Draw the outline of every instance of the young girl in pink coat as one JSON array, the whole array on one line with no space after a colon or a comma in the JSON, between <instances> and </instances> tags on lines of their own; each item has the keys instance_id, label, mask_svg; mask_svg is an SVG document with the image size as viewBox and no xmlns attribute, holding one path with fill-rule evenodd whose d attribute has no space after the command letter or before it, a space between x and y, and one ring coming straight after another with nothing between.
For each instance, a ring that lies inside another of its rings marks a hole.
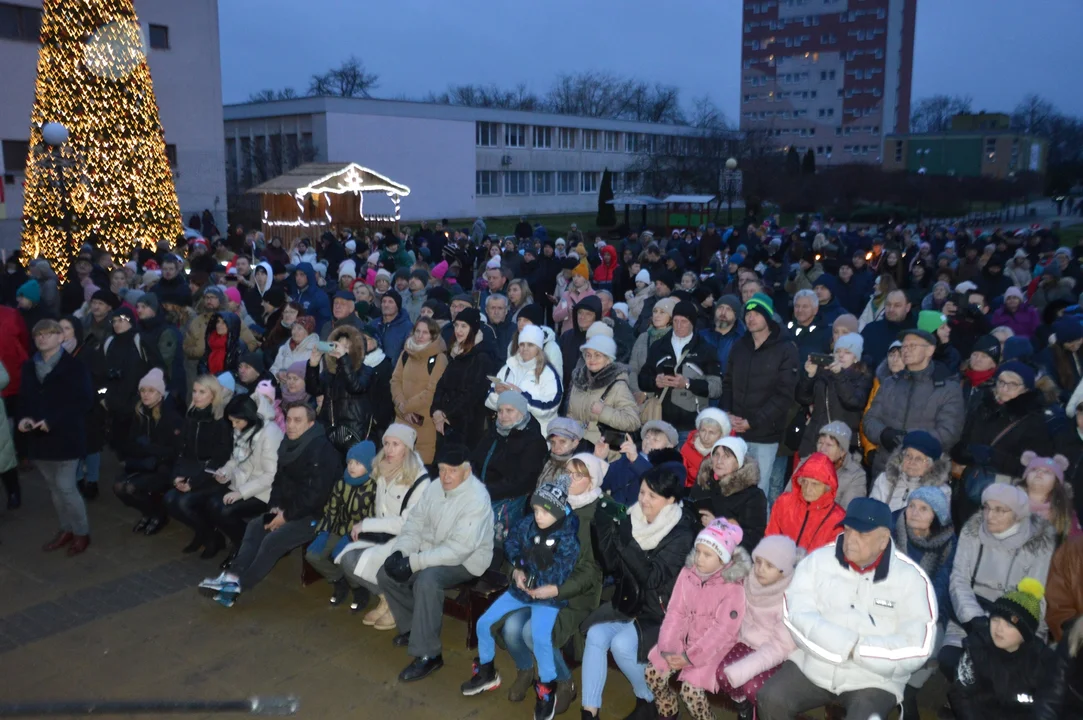
<instances>
[{"instance_id":1,"label":"young girl in pink coat","mask_svg":"<svg viewBox=\"0 0 1083 720\"><path fill-rule=\"evenodd\" d=\"M757 692L796 647L782 620L783 604L783 593L790 583L795 565L803 553L789 536L774 535L763 538L753 551L754 568L744 584L746 609L740 631L739 641L727 654L718 669L719 690L737 702L739 720L750 720L754 717L755 697Z\"/></svg>"},{"instance_id":2,"label":"young girl in pink coat","mask_svg":"<svg viewBox=\"0 0 1083 720\"><path fill-rule=\"evenodd\" d=\"M699 533L692 552L676 581L660 631L658 642L648 655L646 681L654 696L659 718L676 718L679 711L678 695L669 686L668 680L678 671L682 686L680 694L694 720L712 720L714 716L706 694L718 692L717 666L737 642L745 610L744 581L751 571L752 563L747 551L739 546L744 534L739 526L719 517Z\"/></svg>"}]
</instances>

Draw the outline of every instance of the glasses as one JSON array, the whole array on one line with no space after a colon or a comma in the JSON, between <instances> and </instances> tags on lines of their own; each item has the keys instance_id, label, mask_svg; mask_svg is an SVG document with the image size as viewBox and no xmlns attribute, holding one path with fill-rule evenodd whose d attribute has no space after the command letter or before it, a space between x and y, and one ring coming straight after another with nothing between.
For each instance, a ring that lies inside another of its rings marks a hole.
<instances>
[{"instance_id":1,"label":"glasses","mask_svg":"<svg viewBox=\"0 0 1083 720\"><path fill-rule=\"evenodd\" d=\"M986 504L982 506L982 512L991 515L1005 515L1010 514L1013 512L1010 508L993 506Z\"/></svg>"},{"instance_id":2,"label":"glasses","mask_svg":"<svg viewBox=\"0 0 1083 720\"><path fill-rule=\"evenodd\" d=\"M1023 383L1019 382L1012 381L1008 381L1001 378L998 378L996 382L996 387L1002 387L1006 389L1020 388L1023 387Z\"/></svg>"},{"instance_id":3,"label":"glasses","mask_svg":"<svg viewBox=\"0 0 1083 720\"><path fill-rule=\"evenodd\" d=\"M923 454L917 453L906 452L902 454L904 462L908 462L918 464L922 464L929 462L929 458Z\"/></svg>"}]
</instances>

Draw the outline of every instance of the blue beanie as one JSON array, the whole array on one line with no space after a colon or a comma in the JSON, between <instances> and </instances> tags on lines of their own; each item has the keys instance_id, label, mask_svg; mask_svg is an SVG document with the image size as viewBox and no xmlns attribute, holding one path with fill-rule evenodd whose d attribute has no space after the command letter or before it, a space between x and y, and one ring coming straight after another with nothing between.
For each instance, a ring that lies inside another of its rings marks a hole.
<instances>
[{"instance_id":1,"label":"blue beanie","mask_svg":"<svg viewBox=\"0 0 1083 720\"><path fill-rule=\"evenodd\" d=\"M739 266L743 264L745 257L740 253L735 253L729 257L728 263L735 264Z\"/></svg>"},{"instance_id":2,"label":"blue beanie","mask_svg":"<svg viewBox=\"0 0 1083 720\"><path fill-rule=\"evenodd\" d=\"M1007 362L1013 360L1028 360L1034 353L1033 346L1030 340L1026 338L1018 336L1014 336L1007 339L1004 343L1002 353L1002 361Z\"/></svg>"},{"instance_id":3,"label":"blue beanie","mask_svg":"<svg viewBox=\"0 0 1083 720\"><path fill-rule=\"evenodd\" d=\"M19 287L16 292L16 297L22 296L28 299L35 305L39 304L41 300L41 295L39 283L34 279L30 279Z\"/></svg>"},{"instance_id":4,"label":"blue beanie","mask_svg":"<svg viewBox=\"0 0 1083 720\"><path fill-rule=\"evenodd\" d=\"M1053 324L1052 329L1055 334L1057 343L1062 344L1078 340L1083 339L1083 325L1078 320L1068 317L1062 317Z\"/></svg>"},{"instance_id":5,"label":"blue beanie","mask_svg":"<svg viewBox=\"0 0 1083 720\"><path fill-rule=\"evenodd\" d=\"M1028 365L1018 360L1015 360L1010 362L1004 363L998 368L997 377L1006 372L1012 372L1020 376L1027 390L1032 390L1035 388L1036 376L1035 370Z\"/></svg>"},{"instance_id":6,"label":"blue beanie","mask_svg":"<svg viewBox=\"0 0 1083 720\"><path fill-rule=\"evenodd\" d=\"M359 486L367 482L371 474L373 462L376 452L375 444L371 441L365 440L350 447L346 454L347 466L350 460L354 460L360 463L366 468L366 472L362 476L355 478L350 475L347 467L344 471L343 479L346 484L350 486Z\"/></svg>"},{"instance_id":7,"label":"blue beanie","mask_svg":"<svg viewBox=\"0 0 1083 720\"><path fill-rule=\"evenodd\" d=\"M945 494L939 487L929 486L922 486L910 493L908 499L908 503L914 500L919 500L927 504L933 511L941 526L946 527L951 524L951 518L950 505Z\"/></svg>"},{"instance_id":8,"label":"blue beanie","mask_svg":"<svg viewBox=\"0 0 1083 720\"><path fill-rule=\"evenodd\" d=\"M939 440L928 432L923 430L913 430L906 434L901 445L902 449L912 448L920 452L935 462L939 459L942 453L942 446Z\"/></svg>"}]
</instances>

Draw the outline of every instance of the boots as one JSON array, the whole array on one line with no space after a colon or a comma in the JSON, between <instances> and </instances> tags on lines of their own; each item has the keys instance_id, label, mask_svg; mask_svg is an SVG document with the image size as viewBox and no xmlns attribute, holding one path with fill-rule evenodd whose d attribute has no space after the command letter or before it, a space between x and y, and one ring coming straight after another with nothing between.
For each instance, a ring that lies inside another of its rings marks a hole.
<instances>
[{"instance_id":1,"label":"boots","mask_svg":"<svg viewBox=\"0 0 1083 720\"><path fill-rule=\"evenodd\" d=\"M70 557L80 554L86 550L90 543L90 539L89 535L75 535L67 551L67 555Z\"/></svg>"},{"instance_id":2,"label":"boots","mask_svg":"<svg viewBox=\"0 0 1083 720\"><path fill-rule=\"evenodd\" d=\"M917 696L920 689L909 684L904 687L904 693L901 706L902 708L901 720L920 720L920 714L918 709Z\"/></svg>"},{"instance_id":3,"label":"boots","mask_svg":"<svg viewBox=\"0 0 1083 720\"><path fill-rule=\"evenodd\" d=\"M625 717L624 720L657 720L658 715L656 706L654 702L636 698L636 705L631 714Z\"/></svg>"},{"instance_id":4,"label":"boots","mask_svg":"<svg viewBox=\"0 0 1083 720\"><path fill-rule=\"evenodd\" d=\"M377 607L365 614L362 621L365 626L374 626L385 615L390 615L390 610L384 594L378 595L379 601Z\"/></svg>"},{"instance_id":5,"label":"boots","mask_svg":"<svg viewBox=\"0 0 1083 720\"><path fill-rule=\"evenodd\" d=\"M534 720L554 720L556 705L557 684L556 680L549 683L544 683L538 682L535 687L537 698L534 711Z\"/></svg>"},{"instance_id":6,"label":"boots","mask_svg":"<svg viewBox=\"0 0 1083 720\"><path fill-rule=\"evenodd\" d=\"M482 664L475 657L471 679L461 684L461 691L464 696L473 696L499 687L501 679L495 668L494 661Z\"/></svg>"},{"instance_id":7,"label":"boots","mask_svg":"<svg viewBox=\"0 0 1083 720\"><path fill-rule=\"evenodd\" d=\"M534 678L533 667L525 670L517 669L517 673L514 682L509 688L508 699L511 702L520 702L525 700L526 694L532 686L534 682Z\"/></svg>"},{"instance_id":8,"label":"boots","mask_svg":"<svg viewBox=\"0 0 1083 720\"><path fill-rule=\"evenodd\" d=\"M346 578L341 578L333 583L333 592L329 602L334 607L343 604L349 595L349 586L345 579Z\"/></svg>"},{"instance_id":9,"label":"boots","mask_svg":"<svg viewBox=\"0 0 1083 720\"><path fill-rule=\"evenodd\" d=\"M207 542L205 543L203 552L200 555L201 559L213 559L225 546L225 538L221 533L214 531Z\"/></svg>"},{"instance_id":10,"label":"boots","mask_svg":"<svg viewBox=\"0 0 1083 720\"><path fill-rule=\"evenodd\" d=\"M560 715L566 712L577 697L577 690L573 679L566 682L561 682L556 693L556 714Z\"/></svg>"},{"instance_id":11,"label":"boots","mask_svg":"<svg viewBox=\"0 0 1083 720\"><path fill-rule=\"evenodd\" d=\"M738 703L736 708L737 714L737 720L754 720L755 716L755 708L747 699ZM913 716L916 718L919 716Z\"/></svg>"},{"instance_id":12,"label":"boots","mask_svg":"<svg viewBox=\"0 0 1083 720\"><path fill-rule=\"evenodd\" d=\"M368 604L370 600L370 593L368 589L363 586L360 586L352 589L352 600L350 604L350 609L351 613L356 613L365 608Z\"/></svg>"},{"instance_id":13,"label":"boots","mask_svg":"<svg viewBox=\"0 0 1083 720\"><path fill-rule=\"evenodd\" d=\"M72 532L62 531L56 534L53 539L43 546L43 551L49 552L57 550L67 545L73 541L75 537Z\"/></svg>"}]
</instances>

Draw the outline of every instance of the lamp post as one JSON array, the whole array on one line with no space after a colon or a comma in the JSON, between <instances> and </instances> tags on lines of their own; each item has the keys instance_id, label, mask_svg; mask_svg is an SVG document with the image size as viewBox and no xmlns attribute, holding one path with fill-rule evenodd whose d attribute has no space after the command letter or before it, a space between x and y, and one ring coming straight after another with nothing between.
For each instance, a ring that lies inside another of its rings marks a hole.
<instances>
[{"instance_id":1,"label":"lamp post","mask_svg":"<svg viewBox=\"0 0 1083 720\"><path fill-rule=\"evenodd\" d=\"M42 125L42 137L47 147L49 158L57 173L57 180L60 197L62 217L61 226L64 231L69 254L73 252L73 221L71 201L65 180L64 172L66 160L63 156L63 146L68 140L70 135L68 129L62 124L55 121Z\"/></svg>"},{"instance_id":2,"label":"lamp post","mask_svg":"<svg viewBox=\"0 0 1083 720\"><path fill-rule=\"evenodd\" d=\"M722 174L722 187L723 193L727 200L728 209L727 220L727 225L732 227L733 223L732 210L734 198L739 189L740 177L739 171L737 171L738 162L735 158L731 157L725 161L725 169Z\"/></svg>"}]
</instances>

